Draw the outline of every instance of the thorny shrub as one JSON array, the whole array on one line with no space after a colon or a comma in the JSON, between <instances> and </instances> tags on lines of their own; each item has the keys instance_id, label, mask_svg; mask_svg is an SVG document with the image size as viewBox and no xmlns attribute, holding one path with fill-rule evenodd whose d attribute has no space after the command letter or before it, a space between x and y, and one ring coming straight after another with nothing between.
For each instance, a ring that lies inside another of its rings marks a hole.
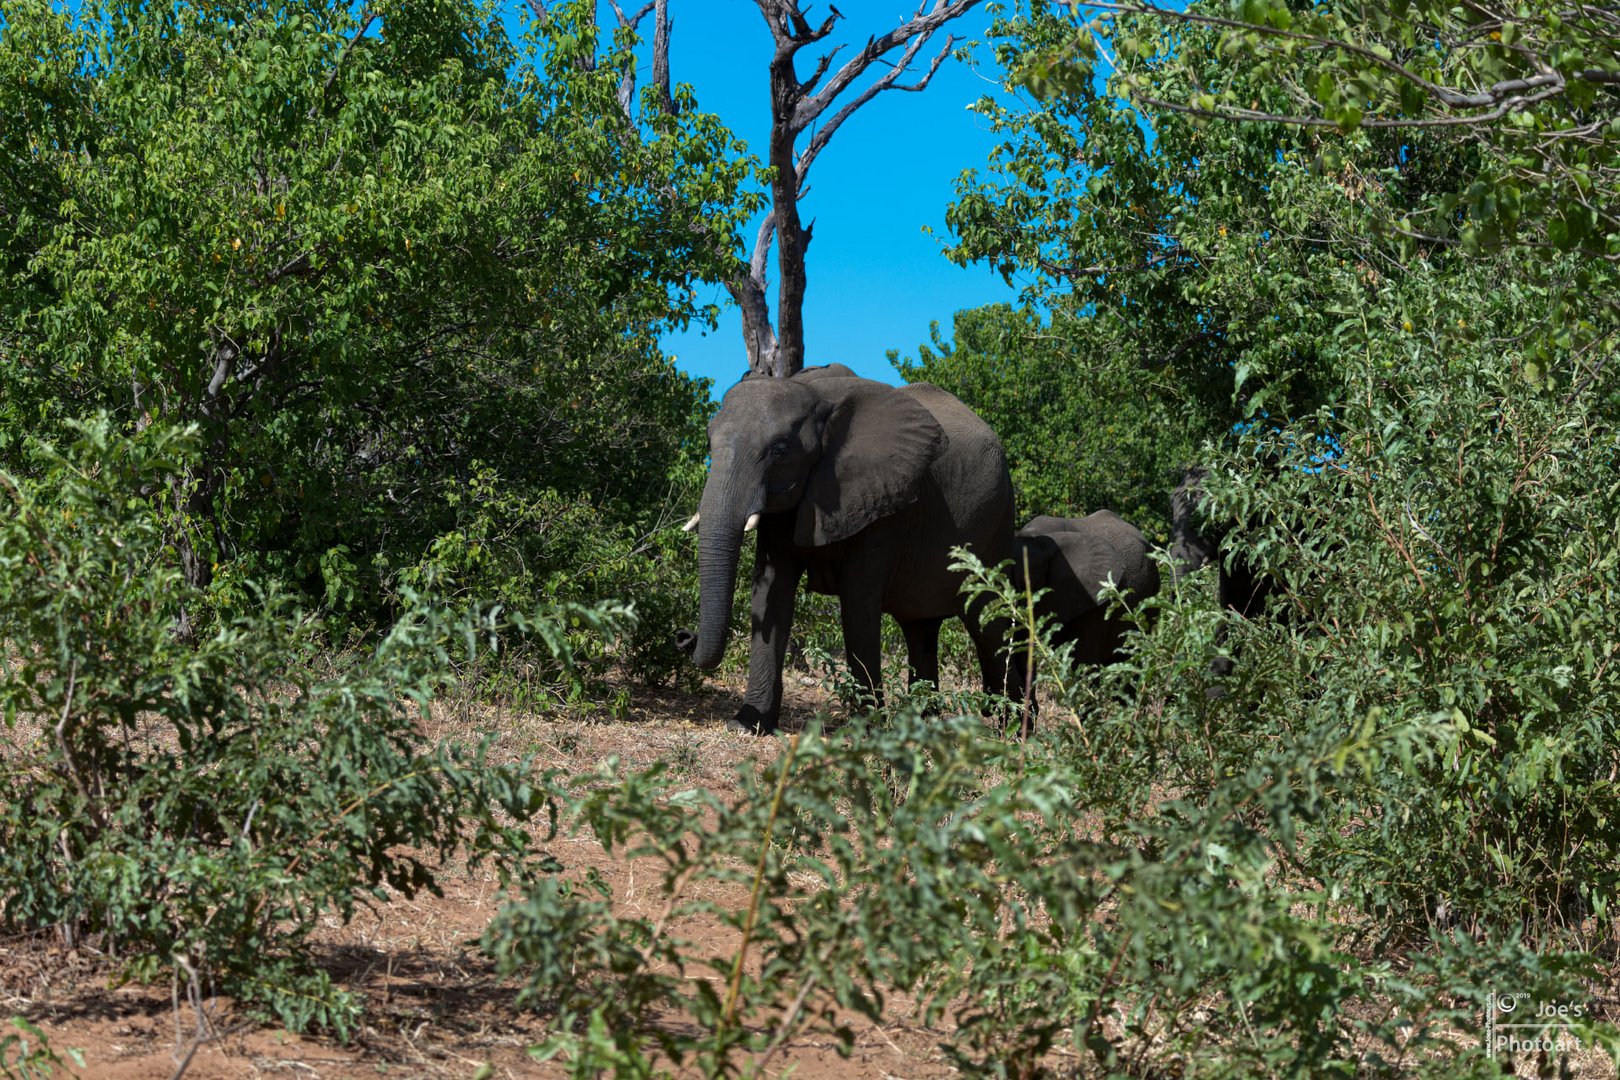
<instances>
[{"instance_id":1,"label":"thorny shrub","mask_svg":"<svg viewBox=\"0 0 1620 1080\"><path fill-rule=\"evenodd\" d=\"M71 1075L70 1066L51 1047L49 1041L40 1029L23 1017L15 1016L9 1019L10 1031L0 1036L0 1078L7 1080L45 1080L56 1075L58 1068ZM79 1051L70 1047L66 1052L78 1068L83 1069L85 1056Z\"/></svg>"}]
</instances>

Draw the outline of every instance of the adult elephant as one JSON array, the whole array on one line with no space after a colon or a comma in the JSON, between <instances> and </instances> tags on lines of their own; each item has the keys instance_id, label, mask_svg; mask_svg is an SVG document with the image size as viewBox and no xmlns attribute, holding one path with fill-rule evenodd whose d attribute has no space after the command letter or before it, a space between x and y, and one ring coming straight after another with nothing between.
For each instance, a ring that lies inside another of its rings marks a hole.
<instances>
[{"instance_id":1,"label":"adult elephant","mask_svg":"<svg viewBox=\"0 0 1620 1080\"><path fill-rule=\"evenodd\" d=\"M949 570L951 547L964 546L992 566L1012 554L1013 494L1003 447L988 426L957 398L927 383L897 388L859 377L839 364L782 378L748 376L729 391L709 428L710 470L694 525L699 529L700 621L696 634L681 630L676 639L702 669L716 667L725 649L742 543L747 532L758 530L752 584L749 678L743 704L729 728L767 734L777 728L782 698L782 672L800 578L815 592L838 597L847 659L853 677L876 701L880 696L880 621L887 611L904 630L913 681L938 682L938 630L946 617L962 616L974 641L987 691L1006 689L1001 627L980 625L977 609L965 611L959 593L962 576Z\"/></svg>"}]
</instances>

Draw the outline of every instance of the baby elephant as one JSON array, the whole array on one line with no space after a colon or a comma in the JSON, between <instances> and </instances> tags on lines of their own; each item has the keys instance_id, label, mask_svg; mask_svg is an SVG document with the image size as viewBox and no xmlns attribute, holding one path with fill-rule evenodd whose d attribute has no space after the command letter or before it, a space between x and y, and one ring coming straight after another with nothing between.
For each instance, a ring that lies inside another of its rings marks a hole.
<instances>
[{"instance_id":1,"label":"baby elephant","mask_svg":"<svg viewBox=\"0 0 1620 1080\"><path fill-rule=\"evenodd\" d=\"M1103 584L1110 579L1135 603L1156 594L1161 586L1158 567L1149 557L1149 544L1139 530L1109 510L1098 510L1083 518L1036 517L1014 535L1013 583L1020 589L1049 590L1036 604L1036 616L1051 616L1055 622L1054 646L1074 642L1074 662L1097 665L1110 663L1118 658L1128 622L1110 612L1099 599Z\"/></svg>"}]
</instances>

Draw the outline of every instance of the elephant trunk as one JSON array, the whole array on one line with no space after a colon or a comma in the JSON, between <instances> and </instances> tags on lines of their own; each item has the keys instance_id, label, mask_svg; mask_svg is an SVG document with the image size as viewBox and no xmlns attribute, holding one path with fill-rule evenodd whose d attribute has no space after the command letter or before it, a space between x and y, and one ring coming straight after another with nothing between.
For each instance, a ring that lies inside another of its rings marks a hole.
<instances>
[{"instance_id":1,"label":"elephant trunk","mask_svg":"<svg viewBox=\"0 0 1620 1080\"><path fill-rule=\"evenodd\" d=\"M698 668L711 669L719 664L726 647L747 509L740 505L732 490L722 488L711 479L700 505L701 528L699 546L700 620L693 658Z\"/></svg>"}]
</instances>

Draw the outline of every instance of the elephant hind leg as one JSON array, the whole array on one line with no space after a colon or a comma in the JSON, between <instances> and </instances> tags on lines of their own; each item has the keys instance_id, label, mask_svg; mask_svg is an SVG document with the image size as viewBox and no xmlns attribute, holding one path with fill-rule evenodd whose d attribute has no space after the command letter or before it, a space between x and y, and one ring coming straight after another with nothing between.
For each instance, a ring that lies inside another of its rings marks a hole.
<instances>
[{"instance_id":1,"label":"elephant hind leg","mask_svg":"<svg viewBox=\"0 0 1620 1080\"><path fill-rule=\"evenodd\" d=\"M1010 704L985 715L1003 729L1009 725L1009 710L1020 737L1026 737L1032 732L1037 713L1037 701L1033 684L1035 667L1026 642L1008 641L1010 627L1003 626L1000 633L983 635L983 640L975 638L987 694L1004 696Z\"/></svg>"},{"instance_id":2,"label":"elephant hind leg","mask_svg":"<svg viewBox=\"0 0 1620 1080\"><path fill-rule=\"evenodd\" d=\"M939 688L939 670L938 637L944 616L907 621L900 624L905 637L910 667L910 686L914 687L919 683L928 682Z\"/></svg>"}]
</instances>

